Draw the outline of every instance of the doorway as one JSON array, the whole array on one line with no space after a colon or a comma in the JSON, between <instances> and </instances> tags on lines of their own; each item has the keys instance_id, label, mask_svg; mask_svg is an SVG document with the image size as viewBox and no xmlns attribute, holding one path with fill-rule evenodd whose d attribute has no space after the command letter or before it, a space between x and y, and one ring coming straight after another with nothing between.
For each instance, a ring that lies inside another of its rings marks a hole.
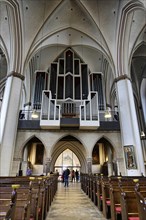
<instances>
[{"instance_id":1,"label":"doorway","mask_svg":"<svg viewBox=\"0 0 146 220\"><path fill-rule=\"evenodd\" d=\"M69 168L70 171L74 170L75 171L77 170L80 174L80 166L81 168L80 162L78 158L70 149L67 149L63 151L58 157L55 163L54 170L55 168L55 171L59 173L59 177L60 181L63 173L66 168Z\"/></svg>"}]
</instances>

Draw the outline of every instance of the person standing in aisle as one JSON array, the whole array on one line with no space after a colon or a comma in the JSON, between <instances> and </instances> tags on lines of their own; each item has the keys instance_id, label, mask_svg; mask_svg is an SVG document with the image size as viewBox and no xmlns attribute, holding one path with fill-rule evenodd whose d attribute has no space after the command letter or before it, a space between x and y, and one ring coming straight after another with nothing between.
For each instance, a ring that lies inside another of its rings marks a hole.
<instances>
[{"instance_id":1,"label":"person standing in aisle","mask_svg":"<svg viewBox=\"0 0 146 220\"><path fill-rule=\"evenodd\" d=\"M76 178L76 182L80 181L79 180L79 173L76 169L75 174Z\"/></svg>"},{"instance_id":2,"label":"person standing in aisle","mask_svg":"<svg viewBox=\"0 0 146 220\"><path fill-rule=\"evenodd\" d=\"M75 171L73 169L71 173L71 178L72 182L75 182Z\"/></svg>"},{"instance_id":3,"label":"person standing in aisle","mask_svg":"<svg viewBox=\"0 0 146 220\"><path fill-rule=\"evenodd\" d=\"M70 170L67 168L64 172L64 187L68 187L69 185L69 180Z\"/></svg>"}]
</instances>

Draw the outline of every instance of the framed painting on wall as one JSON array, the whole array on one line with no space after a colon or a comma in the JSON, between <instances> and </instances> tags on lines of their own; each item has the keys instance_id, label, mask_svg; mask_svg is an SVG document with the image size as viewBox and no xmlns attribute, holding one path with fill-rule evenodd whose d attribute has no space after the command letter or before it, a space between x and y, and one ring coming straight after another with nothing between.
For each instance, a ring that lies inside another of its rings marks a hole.
<instances>
[{"instance_id":1,"label":"framed painting on wall","mask_svg":"<svg viewBox=\"0 0 146 220\"><path fill-rule=\"evenodd\" d=\"M126 145L128 146L124 146L125 159L126 163L126 168L129 169L137 169L136 161L135 157L134 146L132 145Z\"/></svg>"}]
</instances>

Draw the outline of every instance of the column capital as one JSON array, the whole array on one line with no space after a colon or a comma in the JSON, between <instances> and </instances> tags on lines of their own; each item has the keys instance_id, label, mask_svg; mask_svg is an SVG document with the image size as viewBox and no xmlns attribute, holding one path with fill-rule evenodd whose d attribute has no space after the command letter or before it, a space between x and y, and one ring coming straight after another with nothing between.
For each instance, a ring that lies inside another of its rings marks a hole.
<instances>
[{"instance_id":1,"label":"column capital","mask_svg":"<svg viewBox=\"0 0 146 220\"><path fill-rule=\"evenodd\" d=\"M92 158L91 157L87 157L87 162L92 162Z\"/></svg>"},{"instance_id":2,"label":"column capital","mask_svg":"<svg viewBox=\"0 0 146 220\"><path fill-rule=\"evenodd\" d=\"M23 75L14 71L10 72L7 76L7 78L12 76L15 77L20 78L22 80L26 79L25 78Z\"/></svg>"},{"instance_id":3,"label":"column capital","mask_svg":"<svg viewBox=\"0 0 146 220\"><path fill-rule=\"evenodd\" d=\"M46 163L50 163L51 162L51 158L50 157L46 157L45 161Z\"/></svg>"},{"instance_id":4,"label":"column capital","mask_svg":"<svg viewBox=\"0 0 146 220\"><path fill-rule=\"evenodd\" d=\"M91 174L92 172L92 158L88 157L87 160L87 164L88 174Z\"/></svg>"},{"instance_id":5,"label":"column capital","mask_svg":"<svg viewBox=\"0 0 146 220\"><path fill-rule=\"evenodd\" d=\"M123 75L122 75L114 79L114 82L116 82L127 79L131 81L130 77L127 77L129 76L125 74Z\"/></svg>"}]
</instances>

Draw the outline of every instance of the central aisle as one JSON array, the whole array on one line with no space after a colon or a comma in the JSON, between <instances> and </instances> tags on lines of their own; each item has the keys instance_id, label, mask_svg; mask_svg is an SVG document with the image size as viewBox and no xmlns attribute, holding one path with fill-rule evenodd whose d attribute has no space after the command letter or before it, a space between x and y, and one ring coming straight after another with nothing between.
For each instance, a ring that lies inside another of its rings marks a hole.
<instances>
[{"instance_id":1,"label":"central aisle","mask_svg":"<svg viewBox=\"0 0 146 220\"><path fill-rule=\"evenodd\" d=\"M70 182L69 187L64 187L64 184L59 182L58 185L58 190L55 196L52 204L48 214L46 218L46 220L106 220L103 216L101 212L97 209L91 201L83 192L81 189L81 187L80 183L71 183Z\"/></svg>"}]
</instances>

